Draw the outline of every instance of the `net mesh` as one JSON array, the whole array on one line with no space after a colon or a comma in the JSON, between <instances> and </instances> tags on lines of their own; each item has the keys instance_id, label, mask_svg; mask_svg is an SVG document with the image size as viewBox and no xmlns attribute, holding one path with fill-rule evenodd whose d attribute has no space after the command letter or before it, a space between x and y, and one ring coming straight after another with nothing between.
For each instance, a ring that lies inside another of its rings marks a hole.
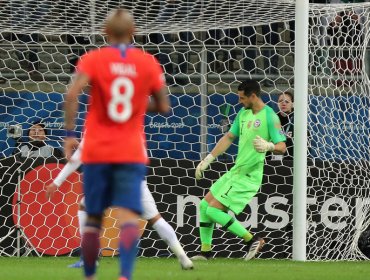
<instances>
[{"instance_id":1,"label":"net mesh","mask_svg":"<svg viewBox=\"0 0 370 280\"><path fill-rule=\"evenodd\" d=\"M187 30L196 31L204 31L213 28L222 28L239 27L241 22L253 25L272 22L281 22L289 18L294 18L294 1L278 1L244 0L238 1L238 6L232 1L213 0L209 1L198 0L190 1L185 0L167 1L145 1L93 0L84 2L80 1L70 1L58 0L54 1L44 0L30 0L25 4L22 0L5 1L0 10L1 16L0 21L5 30L12 32L17 31L21 32L40 31L45 34L68 33L100 34L106 17L112 9L120 7L131 10L136 20L139 34L144 34L157 32L170 33ZM274 12L279 6L279 13Z\"/></svg>"},{"instance_id":2,"label":"net mesh","mask_svg":"<svg viewBox=\"0 0 370 280\"><path fill-rule=\"evenodd\" d=\"M294 1L238 1L237 5L232 1L89 1L55 1L5 1L0 7L0 88L0 100L1 120L0 125L1 169L0 254L74 255L78 250L80 239L76 217L78 201L81 197L81 178L78 171L68 179L57 198L51 202L45 201L43 188L61 168L64 162L55 149L61 149L63 119L62 110L63 96L77 60L86 51L107 44L101 32L103 20L112 9L121 5L133 11L138 29L134 44L156 56L164 68L173 109L171 116L148 115L145 119L149 153L152 160L147 181L162 215L177 231L180 240L187 252L199 251L198 213L200 200L214 181L230 167L236 156L237 148L234 144L205 174L206 179L198 182L194 180L194 167L229 128L239 109L236 87L245 78L257 79L262 86L264 101L278 112L278 95L284 91L294 91ZM369 225L369 82L368 77L369 3L345 5L311 5L309 28L309 105L308 202L307 259L367 259L365 234ZM292 258L292 159L291 154L282 158L267 158L262 188L250 204L237 218L254 233L261 233L266 237L267 245L259 258ZM244 257L246 247L239 239L217 227L214 236L214 251L217 257ZM21 147L29 143L28 130L35 122L43 122L47 131L47 143L51 148L41 154L21 153ZM145 229L140 246L142 256L169 256L169 250L151 229ZM81 96L76 130L81 132L87 106L87 93ZM116 248L110 248L112 243L106 236L107 251L116 252Z\"/></svg>"}]
</instances>

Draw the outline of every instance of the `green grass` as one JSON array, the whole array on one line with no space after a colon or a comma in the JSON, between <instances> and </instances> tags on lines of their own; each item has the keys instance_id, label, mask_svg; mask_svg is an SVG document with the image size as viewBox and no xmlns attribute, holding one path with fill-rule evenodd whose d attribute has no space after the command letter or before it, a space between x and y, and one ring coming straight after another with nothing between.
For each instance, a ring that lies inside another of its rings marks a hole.
<instances>
[{"instance_id":1,"label":"green grass","mask_svg":"<svg viewBox=\"0 0 370 280\"><path fill-rule=\"evenodd\" d=\"M235 280L233 279L242 280L246 279L251 280L316 280L320 279L331 280L357 280L370 279L370 263L365 261L333 262L296 262L288 260L254 260L247 262L237 259L216 259L208 261L199 261L195 262L195 269L191 271L182 271L178 263L175 259L151 258L139 258L137 262L133 280L153 279L158 280L174 279L185 280ZM60 280L83 279L81 269L70 269L65 266L78 260L77 258L59 257L46 257L42 258L32 257L24 257L22 258L0 258L0 279L23 280ZM118 271L118 262L117 258L109 258L107 257L100 260L100 264L98 270L98 279L102 280L111 279L118 279L117 275Z\"/></svg>"}]
</instances>

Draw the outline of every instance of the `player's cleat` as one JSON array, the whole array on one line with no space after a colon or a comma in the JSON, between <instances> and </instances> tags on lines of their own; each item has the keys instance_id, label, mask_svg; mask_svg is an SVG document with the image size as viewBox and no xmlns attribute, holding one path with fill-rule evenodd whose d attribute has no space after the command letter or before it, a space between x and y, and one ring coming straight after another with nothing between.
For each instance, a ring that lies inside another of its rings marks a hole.
<instances>
[{"instance_id":1,"label":"player's cleat","mask_svg":"<svg viewBox=\"0 0 370 280\"><path fill-rule=\"evenodd\" d=\"M179 258L179 261L183 270L190 270L194 268L192 261L185 255L185 256Z\"/></svg>"},{"instance_id":2,"label":"player's cleat","mask_svg":"<svg viewBox=\"0 0 370 280\"><path fill-rule=\"evenodd\" d=\"M211 258L211 253L212 255L211 251L201 251L200 254L194 256L189 259L194 260L200 260L205 261Z\"/></svg>"},{"instance_id":3,"label":"player's cleat","mask_svg":"<svg viewBox=\"0 0 370 280\"><path fill-rule=\"evenodd\" d=\"M248 242L249 246L247 255L245 258L246 261L253 259L256 255L261 250L265 243L264 239L256 236L255 236Z\"/></svg>"},{"instance_id":4,"label":"player's cleat","mask_svg":"<svg viewBox=\"0 0 370 280\"><path fill-rule=\"evenodd\" d=\"M80 260L75 263L74 263L70 265L68 265L68 268L80 268L84 267L84 262L81 258ZM96 266L100 265L99 264L97 260L96 262Z\"/></svg>"},{"instance_id":5,"label":"player's cleat","mask_svg":"<svg viewBox=\"0 0 370 280\"><path fill-rule=\"evenodd\" d=\"M82 268L84 265L84 263L82 259L78 260L77 262L67 266L69 267L67 268Z\"/></svg>"}]
</instances>

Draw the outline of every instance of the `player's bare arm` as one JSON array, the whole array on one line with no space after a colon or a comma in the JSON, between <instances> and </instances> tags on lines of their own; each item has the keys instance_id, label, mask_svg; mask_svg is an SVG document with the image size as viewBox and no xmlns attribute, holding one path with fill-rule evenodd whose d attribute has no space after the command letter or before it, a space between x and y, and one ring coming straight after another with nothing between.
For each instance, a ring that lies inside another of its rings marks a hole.
<instances>
[{"instance_id":1,"label":"player's bare arm","mask_svg":"<svg viewBox=\"0 0 370 280\"><path fill-rule=\"evenodd\" d=\"M230 146L233 142L235 140L236 136L230 132L227 132L217 143L213 150L212 150L210 154L207 155L198 165L195 172L195 176L197 180L201 179L203 177L203 173L209 166L214 160L215 158L225 152Z\"/></svg>"},{"instance_id":2,"label":"player's bare arm","mask_svg":"<svg viewBox=\"0 0 370 280\"><path fill-rule=\"evenodd\" d=\"M77 148L78 144L74 131L75 127L75 117L77 112L78 106L78 97L82 90L87 86L89 82L89 78L86 74L78 73L70 86L68 91L66 97L64 108L65 112L65 128L67 133L64 144L64 149L67 160L71 158L73 150Z\"/></svg>"},{"instance_id":3,"label":"player's bare arm","mask_svg":"<svg viewBox=\"0 0 370 280\"><path fill-rule=\"evenodd\" d=\"M284 154L286 151L286 143L284 142L279 142L276 144L275 145L273 153L276 154Z\"/></svg>"},{"instance_id":4,"label":"player's bare arm","mask_svg":"<svg viewBox=\"0 0 370 280\"><path fill-rule=\"evenodd\" d=\"M46 197L48 200L52 198L53 197L55 192L56 192L58 186L53 182L46 186Z\"/></svg>"},{"instance_id":5,"label":"player's bare arm","mask_svg":"<svg viewBox=\"0 0 370 280\"><path fill-rule=\"evenodd\" d=\"M230 132L227 132L217 143L216 145L211 152L212 156L216 157L224 153L230 146L233 142L235 140L236 136Z\"/></svg>"},{"instance_id":6,"label":"player's bare arm","mask_svg":"<svg viewBox=\"0 0 370 280\"><path fill-rule=\"evenodd\" d=\"M155 92L150 99L148 105L147 112L169 113L170 109L170 101L168 96L168 92L165 86L159 92Z\"/></svg>"}]
</instances>

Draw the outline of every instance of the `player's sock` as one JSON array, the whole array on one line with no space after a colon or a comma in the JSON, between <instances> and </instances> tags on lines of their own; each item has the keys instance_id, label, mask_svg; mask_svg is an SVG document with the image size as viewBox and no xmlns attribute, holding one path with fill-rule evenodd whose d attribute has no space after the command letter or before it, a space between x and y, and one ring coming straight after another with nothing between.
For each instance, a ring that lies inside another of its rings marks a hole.
<instances>
[{"instance_id":1,"label":"player's sock","mask_svg":"<svg viewBox=\"0 0 370 280\"><path fill-rule=\"evenodd\" d=\"M160 218L152 225L153 229L157 231L157 232L163 241L164 240L168 246L169 246L171 251L175 254L179 261L183 269L192 269L193 265L191 261L187 256L180 243L173 228L162 218Z\"/></svg>"},{"instance_id":2,"label":"player's sock","mask_svg":"<svg viewBox=\"0 0 370 280\"><path fill-rule=\"evenodd\" d=\"M212 247L211 245L207 244L202 244L201 247L201 251L203 252L207 252L211 251Z\"/></svg>"},{"instance_id":3,"label":"player's sock","mask_svg":"<svg viewBox=\"0 0 370 280\"><path fill-rule=\"evenodd\" d=\"M86 224L87 218L87 212L83 210L78 210L77 214L78 218L79 226L80 236L84 235L83 234L83 230Z\"/></svg>"},{"instance_id":4,"label":"player's sock","mask_svg":"<svg viewBox=\"0 0 370 280\"><path fill-rule=\"evenodd\" d=\"M208 202L204 199L202 199L200 203L200 229L199 227L200 234L200 238L202 246L201 249L202 252L206 252L211 251L212 240L214 228L214 223L207 214L207 210L209 206Z\"/></svg>"},{"instance_id":5,"label":"player's sock","mask_svg":"<svg viewBox=\"0 0 370 280\"><path fill-rule=\"evenodd\" d=\"M120 259L121 277L125 277L130 280L134 268L134 264L136 259L136 255L138 250L139 230L138 225L133 223L127 223L121 226L120 239Z\"/></svg>"},{"instance_id":6,"label":"player's sock","mask_svg":"<svg viewBox=\"0 0 370 280\"><path fill-rule=\"evenodd\" d=\"M86 224L87 218L87 212L83 210L78 210L77 214L79 226L79 228L80 235L82 238L83 234L84 228ZM80 254L80 261L74 264L69 266L69 267L74 268L82 267L83 266L83 262L82 251Z\"/></svg>"},{"instance_id":7,"label":"player's sock","mask_svg":"<svg viewBox=\"0 0 370 280\"><path fill-rule=\"evenodd\" d=\"M213 207L208 206L207 210L207 214L211 220L221 225L225 229L229 231L239 237L242 238L247 241L249 240L245 239L250 237L249 241L252 238L252 235L234 218L220 209Z\"/></svg>"},{"instance_id":8,"label":"player's sock","mask_svg":"<svg viewBox=\"0 0 370 280\"><path fill-rule=\"evenodd\" d=\"M84 263L84 267L85 277L89 277L94 275L96 271L96 262L98 258L100 245L99 239L100 227L95 224L91 224L87 223L84 229L84 231L81 244L82 248L82 252Z\"/></svg>"},{"instance_id":9,"label":"player's sock","mask_svg":"<svg viewBox=\"0 0 370 280\"><path fill-rule=\"evenodd\" d=\"M178 258L185 254L185 253L180 243L177 238L176 234L173 228L162 218L161 218L155 222L152 226L154 230L156 230L161 239L164 240L171 250Z\"/></svg>"},{"instance_id":10,"label":"player's sock","mask_svg":"<svg viewBox=\"0 0 370 280\"><path fill-rule=\"evenodd\" d=\"M248 230L245 235L242 237L244 240L244 241L248 242L252 240L253 238L253 236Z\"/></svg>"}]
</instances>

